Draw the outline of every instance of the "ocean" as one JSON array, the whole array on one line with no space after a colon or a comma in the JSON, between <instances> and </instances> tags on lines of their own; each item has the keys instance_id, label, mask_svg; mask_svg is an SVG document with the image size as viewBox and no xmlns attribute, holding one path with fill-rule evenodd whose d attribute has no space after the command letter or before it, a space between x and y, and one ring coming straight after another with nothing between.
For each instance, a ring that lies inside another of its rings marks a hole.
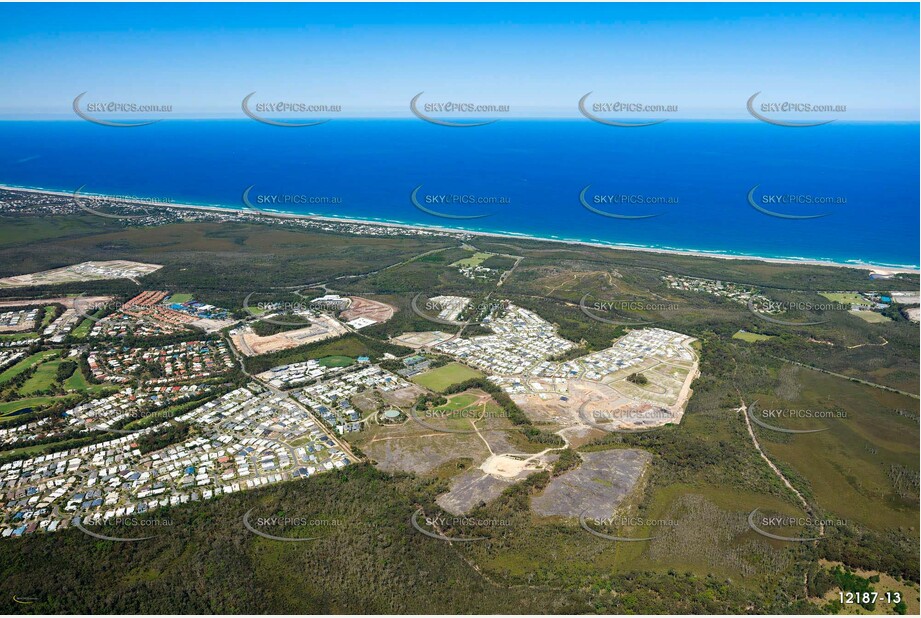
<instances>
[{"instance_id":1,"label":"ocean","mask_svg":"<svg viewBox=\"0 0 921 618\"><path fill-rule=\"evenodd\" d=\"M247 120L168 120L136 128L113 128L82 121L0 121L0 184L133 197L244 209L243 192L257 209L632 246L738 255L919 268L919 125L915 123L843 123L807 128L779 127L756 121L670 122L642 128L609 127L586 120L504 120L482 127L450 128L412 119L336 120L314 127L282 128Z\"/></svg>"}]
</instances>

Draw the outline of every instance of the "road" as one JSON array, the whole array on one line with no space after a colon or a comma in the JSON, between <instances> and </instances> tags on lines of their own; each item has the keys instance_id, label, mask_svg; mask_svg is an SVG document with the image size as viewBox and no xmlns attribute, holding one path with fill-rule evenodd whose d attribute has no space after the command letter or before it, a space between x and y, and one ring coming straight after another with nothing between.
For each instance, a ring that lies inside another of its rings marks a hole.
<instances>
[{"instance_id":1,"label":"road","mask_svg":"<svg viewBox=\"0 0 921 618\"><path fill-rule=\"evenodd\" d=\"M239 364L242 372L253 381L261 385L274 394L291 402L309 416L314 422L346 455L349 460L354 463L361 460L353 453L348 444L333 433L328 427L322 419L318 418L311 410L302 404L288 392L277 388L248 371L245 366L244 359L226 335L224 337L235 358Z\"/></svg>"},{"instance_id":2,"label":"road","mask_svg":"<svg viewBox=\"0 0 921 618\"><path fill-rule=\"evenodd\" d=\"M744 400L740 400L741 406L735 410L741 413L745 421L748 432L752 440L754 447L761 457L775 474L792 493L797 497L806 513L813 515L813 510L802 494L796 489L779 469L768 457L761 448L753 429L748 413L748 407ZM816 518L819 522L819 535L824 537L825 527L822 518Z\"/></svg>"},{"instance_id":3,"label":"road","mask_svg":"<svg viewBox=\"0 0 921 618\"><path fill-rule=\"evenodd\" d=\"M771 357L784 362L802 367L858 383L883 390L893 392L917 399L919 399L919 395L876 383L841 374L803 363L784 358L771 355Z\"/></svg>"}]
</instances>

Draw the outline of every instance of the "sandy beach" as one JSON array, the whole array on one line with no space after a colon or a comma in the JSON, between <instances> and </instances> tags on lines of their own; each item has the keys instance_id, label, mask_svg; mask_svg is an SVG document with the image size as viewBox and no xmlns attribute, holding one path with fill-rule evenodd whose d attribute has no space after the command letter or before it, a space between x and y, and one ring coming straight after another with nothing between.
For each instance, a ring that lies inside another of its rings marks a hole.
<instances>
[{"instance_id":1,"label":"sandy beach","mask_svg":"<svg viewBox=\"0 0 921 618\"><path fill-rule=\"evenodd\" d=\"M89 193L79 193L87 198L109 198L121 204L169 209L203 211L227 214L244 213L281 219L308 220L342 224L363 225L470 235L476 237L499 238L507 240L521 240L583 246L623 251L642 252L670 255L733 260L756 261L777 264L823 266L864 270L883 276L901 273L921 274L921 269L916 268L803 259L737 255L691 250L667 249L603 243L579 240L547 238L515 233L487 232L429 225L375 221L370 220L275 212L258 209L251 210L241 207L189 204L150 201L141 199L133 200L120 197ZM21 187L0 184L0 190L60 196L73 197L76 193L37 188Z\"/></svg>"}]
</instances>

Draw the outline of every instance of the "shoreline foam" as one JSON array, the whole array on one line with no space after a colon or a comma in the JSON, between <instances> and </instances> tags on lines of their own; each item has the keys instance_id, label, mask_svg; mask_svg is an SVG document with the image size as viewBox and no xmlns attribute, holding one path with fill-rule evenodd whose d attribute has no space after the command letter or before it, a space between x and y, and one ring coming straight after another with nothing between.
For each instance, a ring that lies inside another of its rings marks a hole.
<instances>
[{"instance_id":1,"label":"shoreline foam","mask_svg":"<svg viewBox=\"0 0 921 618\"><path fill-rule=\"evenodd\" d=\"M323 215L290 213L211 204L196 204L148 201L143 199L131 200L118 196L92 193L80 193L88 197L114 199L125 204L167 209L194 210L228 214L248 213L281 219L300 219L334 223L388 227L401 229L433 231L448 233L460 233L484 237L586 246L605 249L654 253L668 255L737 260L758 261L775 264L823 266L867 270L874 274L887 275L900 273L921 274L921 267L917 266L878 264L853 260L842 262L810 258L782 257L736 254L714 251L688 249L651 247L624 243L610 243L589 240L550 238L515 232L491 232L451 227L432 226L418 223L387 222L370 219L343 218ZM62 196L73 196L75 192L0 184L0 189L20 192Z\"/></svg>"}]
</instances>

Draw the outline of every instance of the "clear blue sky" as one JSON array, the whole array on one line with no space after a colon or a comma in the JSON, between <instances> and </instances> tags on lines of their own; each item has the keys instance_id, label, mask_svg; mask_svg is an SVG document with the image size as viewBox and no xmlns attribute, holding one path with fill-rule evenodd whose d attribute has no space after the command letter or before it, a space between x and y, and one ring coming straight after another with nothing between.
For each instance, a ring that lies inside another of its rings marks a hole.
<instances>
[{"instance_id":1,"label":"clear blue sky","mask_svg":"<svg viewBox=\"0 0 921 618\"><path fill-rule=\"evenodd\" d=\"M217 113L238 117L241 97L255 90L265 101L278 99L342 105L345 112L361 115L407 114L409 98L422 90L434 99L510 105L515 112L575 116L577 99L591 90L599 100L676 104L686 117L746 117L743 104L752 93L762 90L768 98L848 105L850 119L919 119L919 8L917 4L490 4L354 4L334 5L250 4L0 4L0 118L53 114L68 118L73 97L86 90L93 100L172 104L175 117Z\"/></svg>"}]
</instances>

